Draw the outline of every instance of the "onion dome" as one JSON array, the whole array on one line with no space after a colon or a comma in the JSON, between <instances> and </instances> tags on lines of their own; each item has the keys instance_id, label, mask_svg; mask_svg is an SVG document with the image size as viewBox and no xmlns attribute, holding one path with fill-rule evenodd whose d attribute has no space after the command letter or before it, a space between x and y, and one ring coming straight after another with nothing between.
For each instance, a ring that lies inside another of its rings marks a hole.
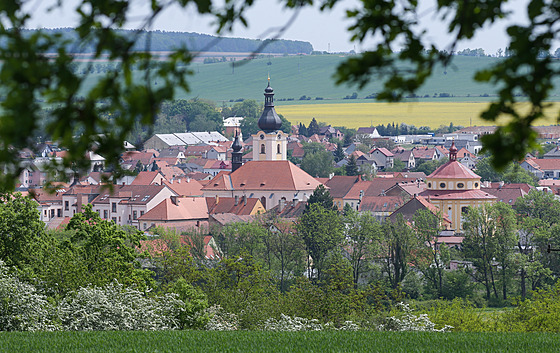
<instances>
[{"instance_id":1,"label":"onion dome","mask_svg":"<svg viewBox=\"0 0 560 353\"><path fill-rule=\"evenodd\" d=\"M263 111L261 116L258 121L258 128L266 132L270 132L278 130L281 128L282 122L274 108L273 99L274 94L271 86L270 88L270 79L269 77L268 85L265 89L265 103Z\"/></svg>"},{"instance_id":2,"label":"onion dome","mask_svg":"<svg viewBox=\"0 0 560 353\"><path fill-rule=\"evenodd\" d=\"M233 152L237 152L241 151L242 147L239 136L238 132L236 130L236 132L233 144L232 143L232 148Z\"/></svg>"}]
</instances>

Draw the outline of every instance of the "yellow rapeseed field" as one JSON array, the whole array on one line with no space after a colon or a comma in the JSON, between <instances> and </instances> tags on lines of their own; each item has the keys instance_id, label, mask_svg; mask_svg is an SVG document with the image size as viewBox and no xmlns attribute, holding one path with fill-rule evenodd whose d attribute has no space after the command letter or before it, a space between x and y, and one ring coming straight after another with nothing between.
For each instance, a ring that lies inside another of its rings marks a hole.
<instances>
[{"instance_id":1,"label":"yellow rapeseed field","mask_svg":"<svg viewBox=\"0 0 560 353\"><path fill-rule=\"evenodd\" d=\"M418 127L425 126L436 128L442 125L448 126L451 122L457 126L468 126L495 125L494 123L485 121L480 118L480 113L486 109L489 103L473 102L425 102L403 103L371 103L307 104L297 105L282 105L276 107L277 112L281 114L293 124L301 122L308 125L314 116L318 122L324 122L333 126L345 126L351 128L363 127L391 123L404 123ZM545 125L556 124L555 120L550 117L537 122L537 125ZM553 116L552 112L560 110L560 103L552 103L549 116ZM528 106L525 102L520 104Z\"/></svg>"}]
</instances>

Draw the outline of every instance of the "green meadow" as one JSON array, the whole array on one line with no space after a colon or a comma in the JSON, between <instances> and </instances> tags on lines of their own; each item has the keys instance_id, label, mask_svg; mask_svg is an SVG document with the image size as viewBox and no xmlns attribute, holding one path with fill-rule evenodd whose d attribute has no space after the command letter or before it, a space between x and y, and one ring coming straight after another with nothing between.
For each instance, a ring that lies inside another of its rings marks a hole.
<instances>
[{"instance_id":1,"label":"green meadow","mask_svg":"<svg viewBox=\"0 0 560 353\"><path fill-rule=\"evenodd\" d=\"M348 55L309 55L305 56L264 57L242 62L227 62L208 64L195 62L190 65L192 74L188 79L190 86L190 92L178 92L177 99L203 98L219 102L228 102L240 99L263 100L263 91L267 84L267 78L270 74L271 85L275 90L276 105L290 104L323 104L326 99L331 103L341 103L351 101L342 99L356 92L358 96L354 102L371 102L375 100L364 98L381 90L382 86L378 77L372 75L372 82L362 90L358 90L356 86L336 85L333 76L338 65L348 58ZM486 57L474 57L456 56L448 67L436 67L434 74L416 94L421 97L411 101L458 102L488 102L497 91L492 85L479 83L473 80L474 73L482 68L488 67L501 59ZM560 99L560 88L556 88L551 99ZM139 71L135 75L140 80L144 79L143 73ZM91 74L90 84L96 80L98 74ZM303 96L310 97L310 100L299 100ZM450 95L440 99L442 93ZM323 97L323 101L315 99ZM155 79L153 84L158 84Z\"/></svg>"},{"instance_id":2,"label":"green meadow","mask_svg":"<svg viewBox=\"0 0 560 353\"><path fill-rule=\"evenodd\" d=\"M560 335L537 333L526 334L510 333L437 333L415 332L370 332L366 331L354 332L343 331L297 332L271 332L249 331L226 332L206 331L105 332L30 332L0 333L0 352L54 352L58 353L75 352L85 353L94 352L110 353L115 352L292 352L387 352L395 353L410 352L557 352L560 345Z\"/></svg>"}]
</instances>

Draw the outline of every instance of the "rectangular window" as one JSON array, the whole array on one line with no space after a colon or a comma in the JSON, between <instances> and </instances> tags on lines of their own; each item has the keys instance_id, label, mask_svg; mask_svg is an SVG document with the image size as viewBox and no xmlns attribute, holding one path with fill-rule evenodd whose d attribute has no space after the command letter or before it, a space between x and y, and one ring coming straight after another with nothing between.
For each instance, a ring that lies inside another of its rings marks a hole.
<instances>
[{"instance_id":1,"label":"rectangular window","mask_svg":"<svg viewBox=\"0 0 560 353\"><path fill-rule=\"evenodd\" d=\"M57 209L57 217L62 217L62 209Z\"/></svg>"},{"instance_id":2,"label":"rectangular window","mask_svg":"<svg viewBox=\"0 0 560 353\"><path fill-rule=\"evenodd\" d=\"M104 219L108 219L108 212L109 211L105 210L103 212L103 217Z\"/></svg>"},{"instance_id":3,"label":"rectangular window","mask_svg":"<svg viewBox=\"0 0 560 353\"><path fill-rule=\"evenodd\" d=\"M112 203L112 212L117 212L117 205L116 203Z\"/></svg>"},{"instance_id":4,"label":"rectangular window","mask_svg":"<svg viewBox=\"0 0 560 353\"><path fill-rule=\"evenodd\" d=\"M115 223L117 223L117 218L116 217L112 217L112 221Z\"/></svg>"},{"instance_id":5,"label":"rectangular window","mask_svg":"<svg viewBox=\"0 0 560 353\"><path fill-rule=\"evenodd\" d=\"M135 221L138 217L137 216L137 212L135 209L133 212L133 218Z\"/></svg>"},{"instance_id":6,"label":"rectangular window","mask_svg":"<svg viewBox=\"0 0 560 353\"><path fill-rule=\"evenodd\" d=\"M140 216L144 215L144 211L140 211Z\"/></svg>"},{"instance_id":7,"label":"rectangular window","mask_svg":"<svg viewBox=\"0 0 560 353\"><path fill-rule=\"evenodd\" d=\"M69 209L69 201L65 201L64 206L65 211L68 211Z\"/></svg>"}]
</instances>

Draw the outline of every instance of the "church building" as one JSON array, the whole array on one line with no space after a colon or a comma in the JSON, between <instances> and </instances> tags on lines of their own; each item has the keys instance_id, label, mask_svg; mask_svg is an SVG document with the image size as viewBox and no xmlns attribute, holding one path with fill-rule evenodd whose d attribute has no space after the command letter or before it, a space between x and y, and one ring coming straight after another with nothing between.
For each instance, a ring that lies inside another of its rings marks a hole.
<instances>
[{"instance_id":1,"label":"church building","mask_svg":"<svg viewBox=\"0 0 560 353\"><path fill-rule=\"evenodd\" d=\"M205 197L232 197L239 202L244 202L249 198L259 198L263 206L268 210L278 205L282 208L289 203L294 204L301 201L306 201L313 192L321 183L288 160L286 155L287 135L279 129L282 123L274 108L273 99L274 94L269 82L265 90L265 104L263 112L258 122L259 132L253 136L253 160L243 164L242 159L240 136L236 135L232 148L232 171L220 173L201 189Z\"/></svg>"},{"instance_id":2,"label":"church building","mask_svg":"<svg viewBox=\"0 0 560 353\"><path fill-rule=\"evenodd\" d=\"M467 211L469 206L474 207L478 207L482 205L496 202L496 197L480 189L481 185L480 181L481 177L457 161L457 150L454 141L449 150L449 161L437 169L426 178L427 189L419 194L425 198L451 220L452 228L458 232L462 232L462 226L463 216Z\"/></svg>"}]
</instances>

